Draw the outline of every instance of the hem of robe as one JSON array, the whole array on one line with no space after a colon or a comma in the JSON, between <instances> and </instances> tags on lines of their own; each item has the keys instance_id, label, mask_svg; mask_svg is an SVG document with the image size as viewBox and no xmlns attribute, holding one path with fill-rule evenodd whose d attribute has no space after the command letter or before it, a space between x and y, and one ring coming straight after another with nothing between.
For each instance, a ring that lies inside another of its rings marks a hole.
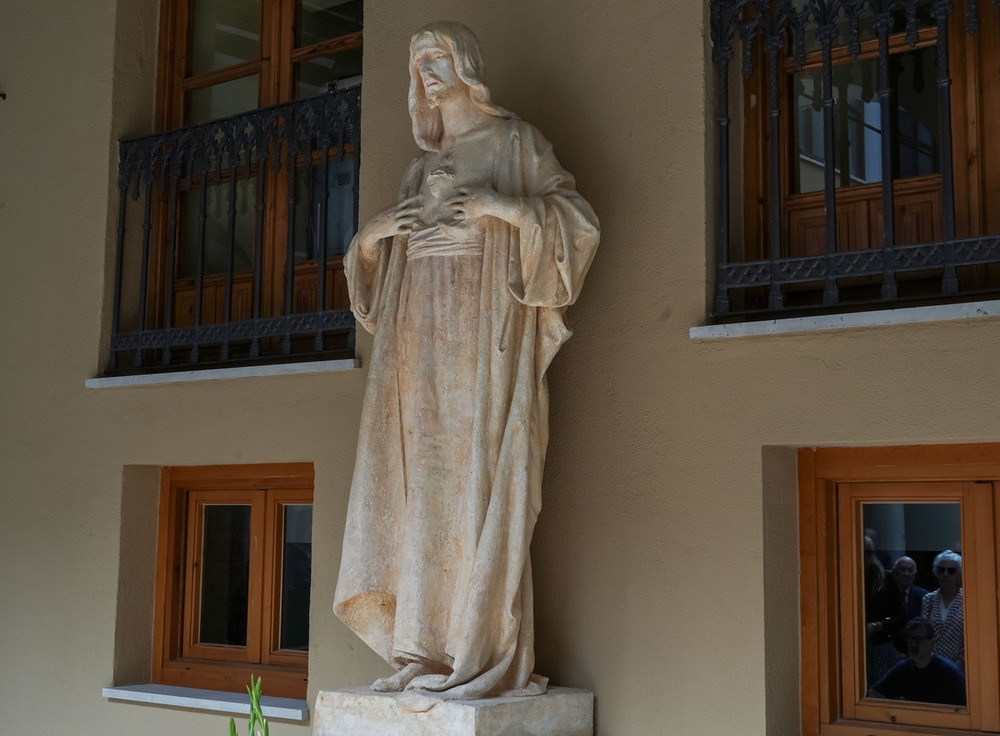
<instances>
[{"instance_id":1,"label":"hem of robe","mask_svg":"<svg viewBox=\"0 0 1000 736\"><path fill-rule=\"evenodd\" d=\"M405 690L421 690L434 693L443 700L479 699L487 697L532 697L546 694L548 689L548 678L534 673L529 676L527 684L522 688L484 690L475 686L475 681L463 684L449 684L450 677L446 675L422 675L415 678L406 686Z\"/></svg>"},{"instance_id":2,"label":"hem of robe","mask_svg":"<svg viewBox=\"0 0 1000 736\"><path fill-rule=\"evenodd\" d=\"M391 622L395 619L396 596L388 593L361 593L343 601L335 602L333 609L336 616L362 639L364 643L389 664L393 664L392 649Z\"/></svg>"},{"instance_id":3,"label":"hem of robe","mask_svg":"<svg viewBox=\"0 0 1000 736\"><path fill-rule=\"evenodd\" d=\"M396 648L393 653L391 664L398 669L401 669L407 665L413 663L417 663L436 670L445 669L451 670L454 663L454 658L446 653L439 659L432 657L425 651L422 652L412 651Z\"/></svg>"}]
</instances>

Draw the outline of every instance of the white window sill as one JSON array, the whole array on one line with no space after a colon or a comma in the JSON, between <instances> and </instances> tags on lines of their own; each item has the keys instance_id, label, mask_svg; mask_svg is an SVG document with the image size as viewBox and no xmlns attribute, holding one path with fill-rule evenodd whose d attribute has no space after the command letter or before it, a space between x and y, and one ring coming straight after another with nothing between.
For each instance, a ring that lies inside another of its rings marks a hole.
<instances>
[{"instance_id":1,"label":"white window sill","mask_svg":"<svg viewBox=\"0 0 1000 736\"><path fill-rule=\"evenodd\" d=\"M954 304L825 315L806 317L699 326L690 328L689 337L697 340L768 335L837 329L933 322L1000 316L1000 300Z\"/></svg>"},{"instance_id":2,"label":"white window sill","mask_svg":"<svg viewBox=\"0 0 1000 736\"><path fill-rule=\"evenodd\" d=\"M193 709L235 714L250 714L249 695L156 684L134 685L102 688L102 696L110 700L117 700L189 709ZM261 709L265 717L292 721L305 722L310 718L306 700L261 696Z\"/></svg>"},{"instance_id":3,"label":"white window sill","mask_svg":"<svg viewBox=\"0 0 1000 736\"><path fill-rule=\"evenodd\" d=\"M151 385L252 377L305 374L352 370L358 368L357 358L339 360L317 361L281 364L170 372L151 374L110 377L87 378L84 385L88 388L106 388Z\"/></svg>"}]
</instances>

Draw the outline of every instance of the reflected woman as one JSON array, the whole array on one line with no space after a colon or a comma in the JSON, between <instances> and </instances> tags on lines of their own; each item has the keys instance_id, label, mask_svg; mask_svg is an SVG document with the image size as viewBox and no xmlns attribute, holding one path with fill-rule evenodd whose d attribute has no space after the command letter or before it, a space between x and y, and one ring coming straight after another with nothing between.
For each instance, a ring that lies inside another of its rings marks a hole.
<instances>
[{"instance_id":1,"label":"reflected woman","mask_svg":"<svg viewBox=\"0 0 1000 736\"><path fill-rule=\"evenodd\" d=\"M893 627L899 617L896 604L898 596L890 594L893 589L888 586L885 571L875 550L875 546L871 538L867 536L864 539L864 563L866 642L866 672L869 685L880 680L896 662L898 658L892 640Z\"/></svg>"},{"instance_id":2,"label":"reflected woman","mask_svg":"<svg viewBox=\"0 0 1000 736\"><path fill-rule=\"evenodd\" d=\"M964 642L964 626L961 555L946 549L935 557L933 565L933 572L939 584L939 588L925 596L921 603L921 617L928 619L937 632L935 653L950 660L961 669L965 671Z\"/></svg>"}]
</instances>

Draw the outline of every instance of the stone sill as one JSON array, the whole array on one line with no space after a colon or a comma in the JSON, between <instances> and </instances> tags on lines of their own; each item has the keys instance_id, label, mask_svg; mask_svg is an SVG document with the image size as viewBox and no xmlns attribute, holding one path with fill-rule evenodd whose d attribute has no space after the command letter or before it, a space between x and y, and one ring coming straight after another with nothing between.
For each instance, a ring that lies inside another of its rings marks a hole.
<instances>
[{"instance_id":1,"label":"stone sill","mask_svg":"<svg viewBox=\"0 0 1000 736\"><path fill-rule=\"evenodd\" d=\"M126 387L240 378L318 373L353 370L360 366L356 358L347 359L253 366L169 372L150 374L91 378L85 380L85 387L90 388L105 388Z\"/></svg>"},{"instance_id":2,"label":"stone sill","mask_svg":"<svg viewBox=\"0 0 1000 736\"><path fill-rule=\"evenodd\" d=\"M150 683L146 684L102 688L102 697L112 700L217 712L248 715L250 711L248 695L192 688L188 688ZM261 709L265 717L306 723L309 719L308 705L306 700L261 696Z\"/></svg>"},{"instance_id":3,"label":"stone sill","mask_svg":"<svg viewBox=\"0 0 1000 736\"><path fill-rule=\"evenodd\" d=\"M838 329L934 322L998 316L1000 312L1000 300L894 309L737 323L690 327L689 338L697 340L746 337Z\"/></svg>"}]
</instances>

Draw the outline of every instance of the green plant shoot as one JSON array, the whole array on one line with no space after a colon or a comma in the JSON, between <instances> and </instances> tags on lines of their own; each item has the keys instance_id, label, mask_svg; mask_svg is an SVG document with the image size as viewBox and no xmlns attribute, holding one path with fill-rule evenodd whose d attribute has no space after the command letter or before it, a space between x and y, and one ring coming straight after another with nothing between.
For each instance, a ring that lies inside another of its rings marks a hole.
<instances>
[{"instance_id":1,"label":"green plant shoot","mask_svg":"<svg viewBox=\"0 0 1000 736\"><path fill-rule=\"evenodd\" d=\"M260 675L255 679L251 673L250 685L246 686L247 691L250 699L250 719L248 725L248 732L249 736L269 736L268 723L264 717L260 705L260 701L262 690L262 685ZM230 736L237 736L237 730L234 718L230 717Z\"/></svg>"}]
</instances>

